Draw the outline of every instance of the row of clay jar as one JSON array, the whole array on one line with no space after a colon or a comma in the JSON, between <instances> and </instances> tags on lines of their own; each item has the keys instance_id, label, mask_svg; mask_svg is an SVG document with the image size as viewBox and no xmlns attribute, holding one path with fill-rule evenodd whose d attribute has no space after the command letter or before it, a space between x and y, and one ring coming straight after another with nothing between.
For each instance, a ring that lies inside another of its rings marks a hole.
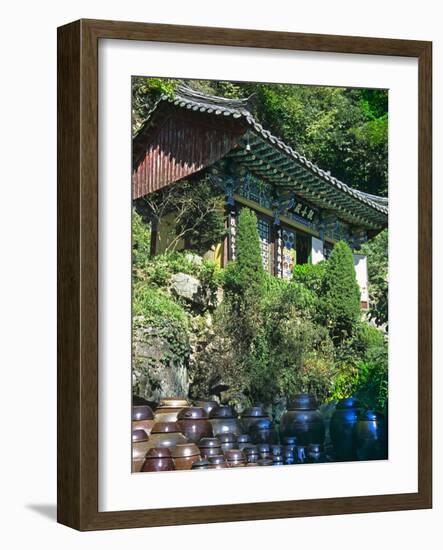
<instances>
[{"instance_id":1,"label":"row of clay jar","mask_svg":"<svg viewBox=\"0 0 443 550\"><path fill-rule=\"evenodd\" d=\"M248 435L242 435L236 438L234 434L226 433L214 438L202 438L197 447L196 443L179 443L175 445L159 447L149 447L149 439L142 430L135 430L136 439L133 443L133 472L144 472L199 469L217 469L229 467L256 466L276 466L308 462L323 462L327 460L320 445L312 444L306 447L296 445L295 438L285 438L285 445L254 444L248 443Z\"/></svg>"},{"instance_id":2,"label":"row of clay jar","mask_svg":"<svg viewBox=\"0 0 443 550\"><path fill-rule=\"evenodd\" d=\"M133 406L132 417L133 429L144 429L148 435L164 431L159 428L167 423L177 422L179 430L189 442L197 442L204 437L212 437L222 433L232 433L237 436L254 429L258 433L251 436L258 442L278 442L278 434L261 406L250 407L238 418L232 407L224 405L218 405L212 401L199 402L194 406L190 406L186 400L169 398L161 401L154 413L150 407L146 405Z\"/></svg>"}]
</instances>

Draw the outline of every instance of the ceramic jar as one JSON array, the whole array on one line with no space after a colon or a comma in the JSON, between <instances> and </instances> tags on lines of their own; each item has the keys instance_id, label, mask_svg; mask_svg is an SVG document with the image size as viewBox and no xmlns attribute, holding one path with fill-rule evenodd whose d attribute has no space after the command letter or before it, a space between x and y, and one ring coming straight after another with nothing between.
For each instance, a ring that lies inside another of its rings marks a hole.
<instances>
[{"instance_id":1,"label":"ceramic jar","mask_svg":"<svg viewBox=\"0 0 443 550\"><path fill-rule=\"evenodd\" d=\"M339 401L333 414L330 421L330 435L334 452L334 459L342 461L355 460L355 449L353 443L353 432L354 428L357 423L360 410L360 405L357 399L349 397Z\"/></svg>"},{"instance_id":2,"label":"ceramic jar","mask_svg":"<svg viewBox=\"0 0 443 550\"><path fill-rule=\"evenodd\" d=\"M258 420L264 418L268 418L262 406L257 405L251 407L247 409L241 414L240 421L244 432L248 433L251 426Z\"/></svg>"},{"instance_id":3,"label":"ceramic jar","mask_svg":"<svg viewBox=\"0 0 443 550\"><path fill-rule=\"evenodd\" d=\"M212 426L208 419L207 415L203 408L197 407L186 407L177 412L177 422L181 431L185 436L189 442L197 442L204 437L212 437L213 435Z\"/></svg>"},{"instance_id":4,"label":"ceramic jar","mask_svg":"<svg viewBox=\"0 0 443 550\"><path fill-rule=\"evenodd\" d=\"M371 460L386 459L388 454L387 449L387 436L385 419L382 414L372 410L368 410L360 413L356 424L353 431L353 440L355 451L356 460Z\"/></svg>"},{"instance_id":5,"label":"ceramic jar","mask_svg":"<svg viewBox=\"0 0 443 550\"><path fill-rule=\"evenodd\" d=\"M311 443L318 443L323 444L325 436L325 428L322 416L316 408L316 401L313 395L305 394L300 394L295 396L289 404L287 412L281 417L280 427L283 437L295 437L298 445L308 445Z\"/></svg>"},{"instance_id":6,"label":"ceramic jar","mask_svg":"<svg viewBox=\"0 0 443 550\"><path fill-rule=\"evenodd\" d=\"M307 460L307 447L302 445L296 445L296 450L294 454L295 463L300 464L304 464Z\"/></svg>"},{"instance_id":7,"label":"ceramic jar","mask_svg":"<svg viewBox=\"0 0 443 550\"><path fill-rule=\"evenodd\" d=\"M215 438L203 438L199 441L198 445L202 458L206 458L210 456L218 455L222 454L221 444L219 440Z\"/></svg>"},{"instance_id":8,"label":"ceramic jar","mask_svg":"<svg viewBox=\"0 0 443 550\"><path fill-rule=\"evenodd\" d=\"M247 446L251 444L250 442L251 440L249 434L241 434L237 436L237 445L240 450L242 450Z\"/></svg>"},{"instance_id":9,"label":"ceramic jar","mask_svg":"<svg viewBox=\"0 0 443 550\"><path fill-rule=\"evenodd\" d=\"M217 406L218 406L218 402L211 400L198 400L194 401L194 406L199 407L204 409L208 416L209 416L210 411Z\"/></svg>"},{"instance_id":10,"label":"ceramic jar","mask_svg":"<svg viewBox=\"0 0 443 550\"><path fill-rule=\"evenodd\" d=\"M251 442L255 444L265 443L274 444L278 444L278 434L269 418L265 417L257 420L251 425L249 429L249 433L251 437Z\"/></svg>"},{"instance_id":11,"label":"ceramic jar","mask_svg":"<svg viewBox=\"0 0 443 550\"><path fill-rule=\"evenodd\" d=\"M173 422L177 420L177 415L180 410L184 408L189 406L188 400L181 398L177 398L171 397L162 399L159 404L155 411L155 422Z\"/></svg>"},{"instance_id":12,"label":"ceramic jar","mask_svg":"<svg viewBox=\"0 0 443 550\"><path fill-rule=\"evenodd\" d=\"M143 429L149 435L151 431L154 424L154 414L151 408L147 405L134 405L132 408L132 430Z\"/></svg>"},{"instance_id":13,"label":"ceramic jar","mask_svg":"<svg viewBox=\"0 0 443 550\"><path fill-rule=\"evenodd\" d=\"M245 456L241 450L237 449L229 449L225 454L226 462L228 467L244 467L246 464L246 460Z\"/></svg>"},{"instance_id":14,"label":"ceramic jar","mask_svg":"<svg viewBox=\"0 0 443 550\"><path fill-rule=\"evenodd\" d=\"M132 431L132 472L140 472L142 467L145 460L145 456L149 449L150 445L149 438L145 430L141 429L137 429Z\"/></svg>"},{"instance_id":15,"label":"ceramic jar","mask_svg":"<svg viewBox=\"0 0 443 550\"><path fill-rule=\"evenodd\" d=\"M281 445L271 445L271 453L273 457L278 456L283 456L283 446Z\"/></svg>"},{"instance_id":16,"label":"ceramic jar","mask_svg":"<svg viewBox=\"0 0 443 550\"><path fill-rule=\"evenodd\" d=\"M191 470L197 470L206 469L210 469L211 467L210 463L205 459L195 461L192 465Z\"/></svg>"},{"instance_id":17,"label":"ceramic jar","mask_svg":"<svg viewBox=\"0 0 443 550\"><path fill-rule=\"evenodd\" d=\"M283 458L285 466L286 465L291 465L295 463L294 450L285 446L283 453Z\"/></svg>"},{"instance_id":18,"label":"ceramic jar","mask_svg":"<svg viewBox=\"0 0 443 550\"><path fill-rule=\"evenodd\" d=\"M176 471L177 470L190 470L194 462L201 459L200 451L196 444L192 443L181 443L169 448L172 457L174 461Z\"/></svg>"},{"instance_id":19,"label":"ceramic jar","mask_svg":"<svg viewBox=\"0 0 443 550\"><path fill-rule=\"evenodd\" d=\"M284 464L284 460L282 455L274 455L272 461L273 459L273 466L283 466Z\"/></svg>"},{"instance_id":20,"label":"ceramic jar","mask_svg":"<svg viewBox=\"0 0 443 550\"><path fill-rule=\"evenodd\" d=\"M242 450L246 457L247 463L257 463L260 457L257 446L252 444L247 444Z\"/></svg>"},{"instance_id":21,"label":"ceramic jar","mask_svg":"<svg viewBox=\"0 0 443 550\"><path fill-rule=\"evenodd\" d=\"M237 443L237 439L235 435L235 434L228 432L223 432L225 433L221 433L216 436L218 440L219 440L221 444L221 448L223 452L236 448Z\"/></svg>"},{"instance_id":22,"label":"ceramic jar","mask_svg":"<svg viewBox=\"0 0 443 550\"><path fill-rule=\"evenodd\" d=\"M262 458L258 460L257 465L260 466L273 466L273 460L269 458Z\"/></svg>"},{"instance_id":23,"label":"ceramic jar","mask_svg":"<svg viewBox=\"0 0 443 550\"><path fill-rule=\"evenodd\" d=\"M224 455L214 455L208 457L208 461L211 469L221 469L226 468L228 467L226 462L225 459Z\"/></svg>"},{"instance_id":24,"label":"ceramic jar","mask_svg":"<svg viewBox=\"0 0 443 550\"><path fill-rule=\"evenodd\" d=\"M164 447L162 448L151 448L146 454L145 460L141 469L142 472L151 472L168 471L175 470L175 465L170 452L169 448Z\"/></svg>"},{"instance_id":25,"label":"ceramic jar","mask_svg":"<svg viewBox=\"0 0 443 550\"><path fill-rule=\"evenodd\" d=\"M151 433L149 440L149 448L158 447L172 447L179 444L187 443L186 437L181 433L180 428L177 422L156 422L153 427Z\"/></svg>"},{"instance_id":26,"label":"ceramic jar","mask_svg":"<svg viewBox=\"0 0 443 550\"><path fill-rule=\"evenodd\" d=\"M306 461L312 463L317 463L326 462L326 457L323 451L323 449L322 445L318 444L309 444L307 450L307 456Z\"/></svg>"},{"instance_id":27,"label":"ceramic jar","mask_svg":"<svg viewBox=\"0 0 443 550\"><path fill-rule=\"evenodd\" d=\"M217 406L210 411L209 415L209 419L212 425L213 431L215 436L219 434L228 432L233 433L238 436L242 432L240 424L232 407L228 406Z\"/></svg>"},{"instance_id":28,"label":"ceramic jar","mask_svg":"<svg viewBox=\"0 0 443 550\"><path fill-rule=\"evenodd\" d=\"M266 443L262 443L257 445L257 448L260 459L267 459L271 457L271 450L270 445Z\"/></svg>"}]
</instances>

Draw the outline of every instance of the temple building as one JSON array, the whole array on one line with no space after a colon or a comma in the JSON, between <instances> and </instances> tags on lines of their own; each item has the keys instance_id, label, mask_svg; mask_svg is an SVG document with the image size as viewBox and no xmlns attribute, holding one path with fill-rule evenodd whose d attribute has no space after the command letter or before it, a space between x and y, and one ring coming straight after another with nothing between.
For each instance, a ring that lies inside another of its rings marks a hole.
<instances>
[{"instance_id":1,"label":"temple building","mask_svg":"<svg viewBox=\"0 0 443 550\"><path fill-rule=\"evenodd\" d=\"M143 197L182 180L206 175L225 197L226 224L229 230L228 237L207 254L224 266L228 260L235 260L236 221L241 208L246 206L256 212L264 269L278 277L290 278L295 264L316 263L328 257L336 241L345 240L354 252L357 279L360 285L362 308L368 308L366 257L358 252L362 243L373 237L388 225L388 199L364 193L340 181L308 160L263 127L250 112L248 105L249 99L231 99L203 94L185 86L177 86L174 97L162 96L154 106L133 140L133 165L132 186L135 205ZM174 217L172 212L157 224L153 224L151 249L153 253L163 252L174 229Z\"/></svg>"}]
</instances>

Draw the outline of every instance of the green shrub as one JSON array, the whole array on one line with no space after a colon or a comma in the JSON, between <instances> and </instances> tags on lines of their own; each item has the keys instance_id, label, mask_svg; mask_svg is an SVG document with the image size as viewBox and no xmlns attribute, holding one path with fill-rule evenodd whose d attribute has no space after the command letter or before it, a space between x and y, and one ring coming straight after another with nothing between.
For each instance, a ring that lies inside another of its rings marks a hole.
<instances>
[{"instance_id":1,"label":"green shrub","mask_svg":"<svg viewBox=\"0 0 443 550\"><path fill-rule=\"evenodd\" d=\"M316 264L299 264L294 267L293 274L293 280L298 283L301 284L308 289L318 294L322 293L323 284L323 280L326 268L327 262L323 261Z\"/></svg>"},{"instance_id":2,"label":"green shrub","mask_svg":"<svg viewBox=\"0 0 443 550\"><path fill-rule=\"evenodd\" d=\"M326 325L334 341L339 342L352 335L355 326L361 316L360 305L360 292L356 277L352 252L345 241L340 241L334 247L330 257L327 261L323 278L321 296L321 309L323 321Z\"/></svg>"},{"instance_id":3,"label":"green shrub","mask_svg":"<svg viewBox=\"0 0 443 550\"><path fill-rule=\"evenodd\" d=\"M147 261L149 261L151 240L151 233L150 226L135 209L133 209L132 216L132 261L134 272L145 266Z\"/></svg>"},{"instance_id":4,"label":"green shrub","mask_svg":"<svg viewBox=\"0 0 443 550\"><path fill-rule=\"evenodd\" d=\"M160 290L141 283L134 286L133 295L133 329L137 330L139 334L143 334L144 343L155 345L162 350L160 354L144 361L154 367L156 362L166 365L175 364L186 364L190 354L189 333L189 321L186 312L166 294Z\"/></svg>"},{"instance_id":5,"label":"green shrub","mask_svg":"<svg viewBox=\"0 0 443 550\"><path fill-rule=\"evenodd\" d=\"M247 208L243 208L240 213L238 219L236 241L236 261L229 263L225 269L224 277L223 278L225 291L232 302L241 302L250 299L260 299L263 295L265 279L260 248L259 236L257 226L257 219L255 213Z\"/></svg>"},{"instance_id":6,"label":"green shrub","mask_svg":"<svg viewBox=\"0 0 443 550\"><path fill-rule=\"evenodd\" d=\"M363 322L357 325L353 337L346 339L336 346L334 355L337 368L337 372L334 378L334 388L331 398L338 399L352 395L359 397L363 405L368 408L383 409L387 403L388 395L388 345L386 337L380 330Z\"/></svg>"},{"instance_id":7,"label":"green shrub","mask_svg":"<svg viewBox=\"0 0 443 550\"><path fill-rule=\"evenodd\" d=\"M135 283L133 290L133 314L136 316L143 316L147 322L154 321L161 319L167 319L175 321L180 324L185 328L187 327L187 315L181 306L172 300L167 294L160 290L155 288L144 282Z\"/></svg>"}]
</instances>

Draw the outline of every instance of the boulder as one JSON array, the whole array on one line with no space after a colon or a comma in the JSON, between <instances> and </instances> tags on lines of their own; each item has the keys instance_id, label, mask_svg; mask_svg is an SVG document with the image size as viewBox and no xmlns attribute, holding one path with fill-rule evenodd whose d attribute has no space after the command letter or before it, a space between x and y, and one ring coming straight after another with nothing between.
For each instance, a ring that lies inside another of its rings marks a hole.
<instances>
[{"instance_id":1,"label":"boulder","mask_svg":"<svg viewBox=\"0 0 443 550\"><path fill-rule=\"evenodd\" d=\"M206 304L208 299L199 279L191 275L180 272L172 275L171 282L171 291L177 296L195 304L202 306Z\"/></svg>"}]
</instances>

